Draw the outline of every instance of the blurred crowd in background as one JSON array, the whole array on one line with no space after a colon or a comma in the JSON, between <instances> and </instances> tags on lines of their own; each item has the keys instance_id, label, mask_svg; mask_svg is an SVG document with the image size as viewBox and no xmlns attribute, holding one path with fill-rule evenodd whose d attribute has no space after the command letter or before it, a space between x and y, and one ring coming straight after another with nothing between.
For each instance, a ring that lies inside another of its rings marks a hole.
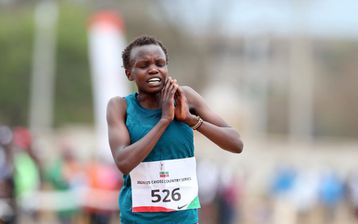
<instances>
[{"instance_id":1,"label":"blurred crowd in background","mask_svg":"<svg viewBox=\"0 0 358 224\"><path fill-rule=\"evenodd\" d=\"M117 204L119 190L122 183L122 176L114 164L95 158L84 161L76 157L76 149L69 143L65 141L59 142L57 155L53 161L42 161L37 149L33 147L33 138L29 130L25 127L11 127L0 125L0 223L58 223L62 224L81 223L101 224L118 223L119 212ZM358 223L358 169L343 176L333 170L325 169L319 171L297 169L293 166L278 166L267 179L265 186L261 192L253 193L247 184L247 174L229 168L222 164L217 164L200 157L197 166L199 186L199 195L202 207L199 212L201 223L208 224L271 224L311 224L321 224Z\"/></svg>"},{"instance_id":2,"label":"blurred crowd in background","mask_svg":"<svg viewBox=\"0 0 358 224\"><path fill-rule=\"evenodd\" d=\"M91 19L97 12L109 10L116 15L121 36L112 39L125 44L136 36L144 34L153 35L162 41L169 51L169 69L180 84L190 86L202 94L213 109L224 117L226 121L238 130L245 144L244 152L238 156L218 150L210 143L196 145L201 206L199 224L358 224L358 144L358 106L357 102L358 39L357 0L295 0L281 1L223 0L172 1L160 0L93 0L0 0L0 223L52 223L56 224L119 223L118 195L122 182L122 176L111 159L98 156L99 151L111 154L102 144L97 145L95 102L96 94L104 94L94 87L96 82L91 75ZM103 55L93 54L105 62L120 62L120 52L114 45L107 48L99 47L105 51ZM113 75L126 77L121 66ZM134 87L125 82L125 87L132 91ZM44 76L33 82L39 74ZM110 74L107 70L99 75ZM109 55L109 48L115 56ZM102 43L109 44L108 38Z\"/></svg>"},{"instance_id":3,"label":"blurred crowd in background","mask_svg":"<svg viewBox=\"0 0 358 224\"><path fill-rule=\"evenodd\" d=\"M87 161L83 163L76 158L76 150L70 145L63 141L60 146L60 152L54 161L41 161L32 144L32 136L28 129L23 127L16 127L12 128L5 126L0 126L0 190L0 223L52 223L46 214L52 212L58 223L64 224L77 223L109 223L114 215L118 216L117 203L119 190L121 186L121 175L112 162L111 164L99 161L95 159Z\"/></svg>"}]
</instances>

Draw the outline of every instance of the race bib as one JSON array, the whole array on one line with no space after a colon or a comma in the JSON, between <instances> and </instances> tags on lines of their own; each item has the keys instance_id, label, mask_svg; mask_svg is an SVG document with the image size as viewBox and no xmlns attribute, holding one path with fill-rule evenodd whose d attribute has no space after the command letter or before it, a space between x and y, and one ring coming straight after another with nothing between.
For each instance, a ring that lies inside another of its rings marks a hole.
<instances>
[{"instance_id":1,"label":"race bib","mask_svg":"<svg viewBox=\"0 0 358 224\"><path fill-rule=\"evenodd\" d=\"M190 158L158 161L152 162L143 162L130 172L132 187L132 212L167 212L191 209L200 208L200 205L198 197L198 187L196 173L196 162L194 157Z\"/></svg>"}]
</instances>

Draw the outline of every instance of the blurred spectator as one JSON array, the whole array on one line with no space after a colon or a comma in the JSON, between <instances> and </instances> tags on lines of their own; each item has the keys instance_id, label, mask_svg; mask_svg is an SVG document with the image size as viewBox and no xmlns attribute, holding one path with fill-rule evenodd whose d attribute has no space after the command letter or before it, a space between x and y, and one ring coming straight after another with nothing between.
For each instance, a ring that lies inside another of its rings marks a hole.
<instances>
[{"instance_id":1,"label":"blurred spectator","mask_svg":"<svg viewBox=\"0 0 358 224\"><path fill-rule=\"evenodd\" d=\"M14 176L16 196L18 202L23 203L33 196L37 192L39 191L41 183L39 161L36 157L32 149L32 138L31 134L27 128L21 127L17 127L13 129L14 141L13 153L14 169L15 169ZM38 212L27 208L28 207L21 206L24 215L29 215L32 219L37 220L38 216Z\"/></svg>"},{"instance_id":2,"label":"blurred spectator","mask_svg":"<svg viewBox=\"0 0 358 224\"><path fill-rule=\"evenodd\" d=\"M93 159L88 165L86 169L87 182L88 186L88 190L85 196L85 210L89 217L91 224L108 224L114 214L118 214L117 204L118 196L118 192L121 187L122 183L122 178L117 169L113 163L103 162Z\"/></svg>"},{"instance_id":3,"label":"blurred spectator","mask_svg":"<svg viewBox=\"0 0 358 224\"><path fill-rule=\"evenodd\" d=\"M343 183L339 177L332 171L330 170L323 173L321 179L319 193L320 199L323 205L324 211L324 223L328 224L329 223L334 223L335 221L336 216L337 206L342 199L343 199L344 193L344 188Z\"/></svg>"},{"instance_id":4,"label":"blurred spectator","mask_svg":"<svg viewBox=\"0 0 358 224\"><path fill-rule=\"evenodd\" d=\"M232 171L228 169L224 169L221 173L220 178L220 183L218 191L218 223L223 224L234 224L236 220L239 220L237 216L239 216L237 206L238 201L241 200L239 196L243 187L241 182L238 183Z\"/></svg>"},{"instance_id":5,"label":"blurred spectator","mask_svg":"<svg viewBox=\"0 0 358 224\"><path fill-rule=\"evenodd\" d=\"M358 223L358 173L356 172L354 172L350 174L347 180L347 190L349 203L351 204L354 218L355 218L356 223Z\"/></svg>"},{"instance_id":6,"label":"blurred spectator","mask_svg":"<svg viewBox=\"0 0 358 224\"><path fill-rule=\"evenodd\" d=\"M28 156L30 156L38 168L39 176L41 181L42 181L43 175L42 176L43 171L42 167L42 163L37 154L33 146L33 137L31 133L27 128L23 127L15 127L13 131L14 135L14 144L18 149L23 150L25 151Z\"/></svg>"},{"instance_id":7,"label":"blurred spectator","mask_svg":"<svg viewBox=\"0 0 358 224\"><path fill-rule=\"evenodd\" d=\"M287 224L296 223L296 211L292 201L290 197L291 192L295 185L296 179L297 173L296 175L296 170L289 166L282 166L276 172L272 182L271 188L271 192L273 199L274 206L273 211L273 223L278 224L282 223Z\"/></svg>"},{"instance_id":8,"label":"blurred spectator","mask_svg":"<svg viewBox=\"0 0 358 224\"><path fill-rule=\"evenodd\" d=\"M56 190L62 192L79 189L85 185L85 179L81 167L76 158L75 153L73 148L66 144L63 144L61 150L61 154L59 158L52 164L48 170L47 176L47 180L50 185ZM75 219L80 209L75 206L59 206L57 214L59 221L63 224L68 224L75 223Z\"/></svg>"},{"instance_id":9,"label":"blurred spectator","mask_svg":"<svg viewBox=\"0 0 358 224\"><path fill-rule=\"evenodd\" d=\"M296 223L312 223L311 219L311 215L314 210L316 206L318 201L319 185L319 180L320 174L313 170L301 170L296 176L295 183L291 191L290 196L290 200L292 201L295 211L296 218Z\"/></svg>"},{"instance_id":10,"label":"blurred spectator","mask_svg":"<svg viewBox=\"0 0 358 224\"><path fill-rule=\"evenodd\" d=\"M199 197L201 205L201 209L199 209L199 219L201 223L210 224L214 224L218 218L217 210L217 206L216 202L218 189L219 185L220 175L218 167L213 163L207 160L198 160L197 167L197 173L199 192Z\"/></svg>"},{"instance_id":11,"label":"blurred spectator","mask_svg":"<svg viewBox=\"0 0 358 224\"><path fill-rule=\"evenodd\" d=\"M0 223L9 224L17 223L16 214L17 214L16 207L16 203L14 181L13 177L14 175L13 163L12 154L12 148L11 150L12 145L13 135L11 130L8 126L1 125L0 128Z\"/></svg>"}]
</instances>

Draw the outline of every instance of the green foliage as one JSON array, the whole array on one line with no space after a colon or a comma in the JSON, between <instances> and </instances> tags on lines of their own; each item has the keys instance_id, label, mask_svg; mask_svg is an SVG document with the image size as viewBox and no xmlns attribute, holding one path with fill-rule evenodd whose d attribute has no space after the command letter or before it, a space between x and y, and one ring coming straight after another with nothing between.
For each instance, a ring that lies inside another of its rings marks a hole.
<instances>
[{"instance_id":1,"label":"green foliage","mask_svg":"<svg viewBox=\"0 0 358 224\"><path fill-rule=\"evenodd\" d=\"M91 123L93 119L93 114L91 84L87 47L87 25L88 13L83 6L67 3L63 3L60 7L57 30L56 69L56 80L54 118L56 127L68 123ZM32 65L34 26L34 7L17 7L10 9L0 9L0 88L1 92L0 97L0 123L11 125L27 125L28 121L30 90L32 71Z\"/></svg>"},{"instance_id":2,"label":"green foliage","mask_svg":"<svg viewBox=\"0 0 358 224\"><path fill-rule=\"evenodd\" d=\"M31 72L32 41L33 19L29 9L21 9L6 11L1 10L0 15L0 88L1 92L0 97L0 122L13 125L23 125L27 123L29 87Z\"/></svg>"},{"instance_id":3,"label":"green foliage","mask_svg":"<svg viewBox=\"0 0 358 224\"><path fill-rule=\"evenodd\" d=\"M93 121L93 113L90 70L89 70L87 32L87 26L88 14L83 7L72 5L62 5L59 18L57 41L58 46L57 51L57 68L56 91L55 120L55 125L60 125L66 123L88 123Z\"/></svg>"}]
</instances>

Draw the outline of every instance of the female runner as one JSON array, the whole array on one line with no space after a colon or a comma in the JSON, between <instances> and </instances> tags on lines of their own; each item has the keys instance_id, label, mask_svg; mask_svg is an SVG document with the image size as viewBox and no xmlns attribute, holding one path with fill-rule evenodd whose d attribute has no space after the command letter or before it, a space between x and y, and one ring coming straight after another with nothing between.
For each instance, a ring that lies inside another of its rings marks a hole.
<instances>
[{"instance_id":1,"label":"female runner","mask_svg":"<svg viewBox=\"0 0 358 224\"><path fill-rule=\"evenodd\" d=\"M187 86L181 86L168 74L168 56L166 47L158 40L149 36L140 36L131 42L122 53L122 58L126 76L131 81L135 82L138 91L124 97L114 97L109 101L107 109L107 118L109 138L109 142L114 160L118 168L124 175L124 183L119 195L120 219L122 224L193 224L198 223L198 209L200 205L198 197L198 188L196 176L196 167L194 153L193 130L198 131L224 150L239 154L243 149L243 144L237 131L226 123L221 117L208 107L203 98L194 90Z\"/></svg>"}]
</instances>

